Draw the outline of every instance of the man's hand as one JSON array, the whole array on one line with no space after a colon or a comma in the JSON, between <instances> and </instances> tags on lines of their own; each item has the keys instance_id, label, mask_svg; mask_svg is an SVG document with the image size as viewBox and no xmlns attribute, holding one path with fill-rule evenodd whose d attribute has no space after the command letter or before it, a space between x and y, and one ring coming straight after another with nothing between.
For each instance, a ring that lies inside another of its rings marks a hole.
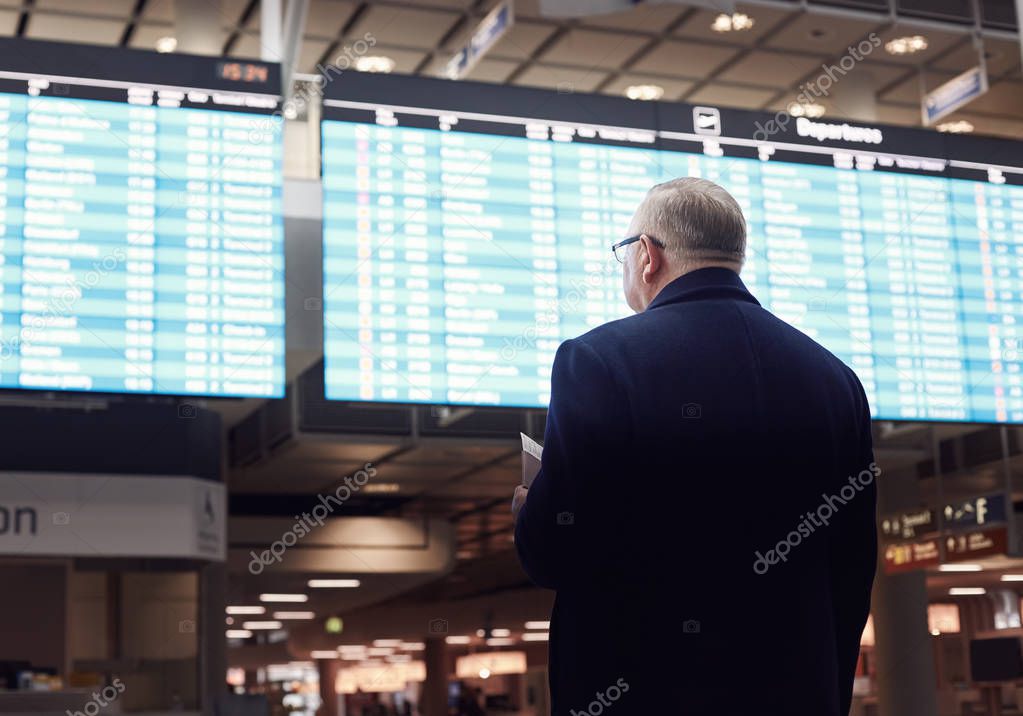
<instances>
[{"instance_id":1,"label":"man's hand","mask_svg":"<svg viewBox=\"0 0 1023 716\"><path fill-rule=\"evenodd\" d=\"M528 488L522 485L518 485L515 489L512 504L512 510L513 520L517 520L518 515L527 498L528 492Z\"/></svg>"}]
</instances>

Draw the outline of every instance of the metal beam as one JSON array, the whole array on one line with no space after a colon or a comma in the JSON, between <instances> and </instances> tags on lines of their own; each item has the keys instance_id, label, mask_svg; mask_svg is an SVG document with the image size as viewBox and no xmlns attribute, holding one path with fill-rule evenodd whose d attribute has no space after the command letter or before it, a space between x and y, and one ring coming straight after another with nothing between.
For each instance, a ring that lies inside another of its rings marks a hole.
<instances>
[{"instance_id":1,"label":"metal beam","mask_svg":"<svg viewBox=\"0 0 1023 716\"><path fill-rule=\"evenodd\" d=\"M287 97L291 97L292 75L301 49L304 30L309 7L309 0L289 0L285 12L282 36L282 50L280 60L282 67L283 94Z\"/></svg>"}]
</instances>

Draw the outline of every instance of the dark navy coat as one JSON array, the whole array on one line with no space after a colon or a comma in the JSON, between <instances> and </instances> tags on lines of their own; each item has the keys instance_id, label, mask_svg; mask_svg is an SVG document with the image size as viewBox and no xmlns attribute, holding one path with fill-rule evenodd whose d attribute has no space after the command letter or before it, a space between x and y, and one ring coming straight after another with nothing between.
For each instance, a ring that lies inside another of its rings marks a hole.
<instances>
[{"instance_id":1,"label":"dark navy coat","mask_svg":"<svg viewBox=\"0 0 1023 716\"><path fill-rule=\"evenodd\" d=\"M869 407L855 373L815 341L763 309L733 270L709 268L688 273L666 286L643 313L604 325L563 344L556 354L542 465L516 523L515 542L524 570L537 585L557 591L551 629L550 680L554 715L711 714L718 716L845 716L850 708L851 688L876 565L875 486Z\"/></svg>"}]
</instances>

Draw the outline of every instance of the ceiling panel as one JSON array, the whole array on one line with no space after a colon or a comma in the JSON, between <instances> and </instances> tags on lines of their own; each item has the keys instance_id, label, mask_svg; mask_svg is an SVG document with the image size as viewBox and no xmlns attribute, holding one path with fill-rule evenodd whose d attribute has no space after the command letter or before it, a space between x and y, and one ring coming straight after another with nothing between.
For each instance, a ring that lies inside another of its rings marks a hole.
<instances>
[{"instance_id":1,"label":"ceiling panel","mask_svg":"<svg viewBox=\"0 0 1023 716\"><path fill-rule=\"evenodd\" d=\"M800 79L814 71L819 69L824 58L817 58L778 52L756 51L748 54L719 74L719 78L729 82L783 89L796 85Z\"/></svg>"},{"instance_id":2,"label":"ceiling panel","mask_svg":"<svg viewBox=\"0 0 1023 716\"><path fill-rule=\"evenodd\" d=\"M126 18L132 13L135 2L131 0L104 0L100 2L82 2L82 0L36 0L34 4L39 9L45 11L52 10L100 16L111 16L119 18Z\"/></svg>"},{"instance_id":3,"label":"ceiling panel","mask_svg":"<svg viewBox=\"0 0 1023 716\"><path fill-rule=\"evenodd\" d=\"M141 24L136 25L133 31L129 46L136 49L149 50L154 50L157 42L160 38L174 34L173 27L168 24Z\"/></svg>"},{"instance_id":4,"label":"ceiling panel","mask_svg":"<svg viewBox=\"0 0 1023 716\"><path fill-rule=\"evenodd\" d=\"M606 71L566 67L555 67L540 65L535 65L529 68L516 78L514 84L555 89L561 93L592 92L606 76Z\"/></svg>"},{"instance_id":5,"label":"ceiling panel","mask_svg":"<svg viewBox=\"0 0 1023 716\"><path fill-rule=\"evenodd\" d=\"M794 16L798 13L766 7L745 7L740 4L737 8L749 14L754 19L754 26L748 31L721 33L716 32L711 29L712 22L719 13L714 11L700 10L695 13L674 32L677 36L701 40L710 40L743 46L751 46L766 35L769 30L790 14Z\"/></svg>"},{"instance_id":6,"label":"ceiling panel","mask_svg":"<svg viewBox=\"0 0 1023 716\"><path fill-rule=\"evenodd\" d=\"M797 14L783 27L770 35L763 44L767 47L795 50L816 53L829 57L839 57L848 53L848 48L864 39L879 26L879 22L812 14Z\"/></svg>"},{"instance_id":7,"label":"ceiling panel","mask_svg":"<svg viewBox=\"0 0 1023 716\"><path fill-rule=\"evenodd\" d=\"M174 16L174 9L173 0L148 0L143 11L142 17L150 21L172 23Z\"/></svg>"},{"instance_id":8,"label":"ceiling panel","mask_svg":"<svg viewBox=\"0 0 1023 716\"><path fill-rule=\"evenodd\" d=\"M107 45L117 44L127 23L119 20L106 20L41 13L33 13L29 19L26 34L28 38Z\"/></svg>"},{"instance_id":9,"label":"ceiling panel","mask_svg":"<svg viewBox=\"0 0 1023 716\"><path fill-rule=\"evenodd\" d=\"M1003 40L986 39L984 43L987 66L989 76L997 77L1011 70L1018 76L1021 58L1019 43ZM934 62L935 67L959 73L978 65L978 55L971 42L963 46Z\"/></svg>"},{"instance_id":10,"label":"ceiling panel","mask_svg":"<svg viewBox=\"0 0 1023 716\"><path fill-rule=\"evenodd\" d=\"M879 61L914 66L929 62L936 56L951 48L955 44L963 41L965 35L957 33L944 32L932 29L924 29L904 23L878 34L882 44L876 50L866 57L866 62ZM892 39L904 36L911 36L919 34L924 35L928 41L928 49L909 55L893 55L884 50L884 44Z\"/></svg>"},{"instance_id":11,"label":"ceiling panel","mask_svg":"<svg viewBox=\"0 0 1023 716\"><path fill-rule=\"evenodd\" d=\"M367 34L375 38L378 44L419 48L433 48L459 19L459 15L448 11L409 7L370 5L366 12L362 14L347 36L351 39L362 38Z\"/></svg>"},{"instance_id":12,"label":"ceiling panel","mask_svg":"<svg viewBox=\"0 0 1023 716\"><path fill-rule=\"evenodd\" d=\"M696 83L690 80L672 79L650 75L646 75L634 73L626 73L613 80L601 90L606 94L623 95L628 86L647 84L657 85L664 88L664 100L676 100L684 93L689 91Z\"/></svg>"},{"instance_id":13,"label":"ceiling panel","mask_svg":"<svg viewBox=\"0 0 1023 716\"><path fill-rule=\"evenodd\" d=\"M314 39L306 37L303 41L297 62L297 71L307 73L317 73L316 66L323 54L329 46L330 42L326 40Z\"/></svg>"},{"instance_id":14,"label":"ceiling panel","mask_svg":"<svg viewBox=\"0 0 1023 716\"><path fill-rule=\"evenodd\" d=\"M565 33L539 57L545 63L614 69L620 67L642 47L649 42L648 38L629 34L590 30L575 29Z\"/></svg>"},{"instance_id":15,"label":"ceiling panel","mask_svg":"<svg viewBox=\"0 0 1023 716\"><path fill-rule=\"evenodd\" d=\"M527 59L549 38L558 30L557 26L551 24L530 22L517 21L511 28L488 53L488 58L502 58ZM466 27L462 32L458 33L444 46L452 52L464 45L472 31L472 27Z\"/></svg>"},{"instance_id":16,"label":"ceiling panel","mask_svg":"<svg viewBox=\"0 0 1023 716\"><path fill-rule=\"evenodd\" d=\"M309 37L332 40L336 38L357 8L357 3L346 0L311 0L304 30L304 36ZM258 5L246 24L246 29L258 31L261 21L260 7Z\"/></svg>"},{"instance_id":17,"label":"ceiling panel","mask_svg":"<svg viewBox=\"0 0 1023 716\"><path fill-rule=\"evenodd\" d=\"M684 10L670 4L647 4L638 6L628 11L589 16L583 18L579 21L584 25L630 31L637 31L649 33L661 33L668 26L682 16Z\"/></svg>"},{"instance_id":18,"label":"ceiling panel","mask_svg":"<svg viewBox=\"0 0 1023 716\"><path fill-rule=\"evenodd\" d=\"M1011 115L1017 117L1023 117L1023 84L1013 81L1003 81L991 85L989 91L966 106L973 113L979 112L993 114Z\"/></svg>"},{"instance_id":19,"label":"ceiling panel","mask_svg":"<svg viewBox=\"0 0 1023 716\"><path fill-rule=\"evenodd\" d=\"M687 98L687 102L744 108L761 106L770 100L776 94L774 90L723 84L718 82L714 82L704 87Z\"/></svg>"},{"instance_id":20,"label":"ceiling panel","mask_svg":"<svg viewBox=\"0 0 1023 716\"><path fill-rule=\"evenodd\" d=\"M16 30L20 14L16 11L4 10L0 10L0 35L13 35Z\"/></svg>"},{"instance_id":21,"label":"ceiling panel","mask_svg":"<svg viewBox=\"0 0 1023 716\"><path fill-rule=\"evenodd\" d=\"M698 79L704 78L740 51L736 48L693 42L665 41L650 51L630 68L635 71Z\"/></svg>"}]
</instances>

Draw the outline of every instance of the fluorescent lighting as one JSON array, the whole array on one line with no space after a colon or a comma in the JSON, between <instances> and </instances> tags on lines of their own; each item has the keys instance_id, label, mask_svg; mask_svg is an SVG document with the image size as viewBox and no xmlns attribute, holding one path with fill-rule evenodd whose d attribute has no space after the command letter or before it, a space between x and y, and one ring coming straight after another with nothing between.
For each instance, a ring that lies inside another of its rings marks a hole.
<instances>
[{"instance_id":1,"label":"fluorescent lighting","mask_svg":"<svg viewBox=\"0 0 1023 716\"><path fill-rule=\"evenodd\" d=\"M454 645L459 644L469 644L471 640L469 636L449 636L445 638L445 643Z\"/></svg>"},{"instance_id":2,"label":"fluorescent lighting","mask_svg":"<svg viewBox=\"0 0 1023 716\"><path fill-rule=\"evenodd\" d=\"M302 594L265 593L258 596L261 602L278 602L301 603L307 602L309 598L308 595Z\"/></svg>"},{"instance_id":3,"label":"fluorescent lighting","mask_svg":"<svg viewBox=\"0 0 1023 716\"><path fill-rule=\"evenodd\" d=\"M372 647L399 647L403 642L399 639L377 639L372 642Z\"/></svg>"},{"instance_id":4,"label":"fluorescent lighting","mask_svg":"<svg viewBox=\"0 0 1023 716\"><path fill-rule=\"evenodd\" d=\"M369 656L384 656L391 655L394 651L394 649L390 647L372 647L367 649L365 653Z\"/></svg>"},{"instance_id":5,"label":"fluorescent lighting","mask_svg":"<svg viewBox=\"0 0 1023 716\"><path fill-rule=\"evenodd\" d=\"M631 85L626 88L625 92L625 96L632 100L649 101L660 100L663 96L665 91L663 87L655 84L641 84L637 85Z\"/></svg>"},{"instance_id":6,"label":"fluorescent lighting","mask_svg":"<svg viewBox=\"0 0 1023 716\"><path fill-rule=\"evenodd\" d=\"M949 589L949 594L952 596L965 596L982 595L986 594L986 590L984 588L974 587L953 587Z\"/></svg>"},{"instance_id":7,"label":"fluorescent lighting","mask_svg":"<svg viewBox=\"0 0 1023 716\"><path fill-rule=\"evenodd\" d=\"M1023 582L1023 574L1006 574L1001 576L1001 581L1006 582Z\"/></svg>"},{"instance_id":8,"label":"fluorescent lighting","mask_svg":"<svg viewBox=\"0 0 1023 716\"><path fill-rule=\"evenodd\" d=\"M711 25L711 29L716 32L722 33L736 31L746 31L752 28L755 22L753 18L744 13L739 12L735 12L730 15L726 13L722 13L715 17Z\"/></svg>"},{"instance_id":9,"label":"fluorescent lighting","mask_svg":"<svg viewBox=\"0 0 1023 716\"><path fill-rule=\"evenodd\" d=\"M243 623L243 628L247 630L275 630L280 629L284 626L282 622L274 620L275 621L251 621Z\"/></svg>"},{"instance_id":10,"label":"fluorescent lighting","mask_svg":"<svg viewBox=\"0 0 1023 716\"><path fill-rule=\"evenodd\" d=\"M160 53L170 53L175 51L177 47L177 41L175 37L171 36L163 36L158 39L155 45L156 51Z\"/></svg>"},{"instance_id":11,"label":"fluorescent lighting","mask_svg":"<svg viewBox=\"0 0 1023 716\"><path fill-rule=\"evenodd\" d=\"M885 44L885 49L889 54L896 55L908 55L925 50L928 46L928 42L925 36L918 35L895 38Z\"/></svg>"},{"instance_id":12,"label":"fluorescent lighting","mask_svg":"<svg viewBox=\"0 0 1023 716\"><path fill-rule=\"evenodd\" d=\"M523 641L549 641L549 632L533 632L529 633L525 633L521 636Z\"/></svg>"},{"instance_id":13,"label":"fluorescent lighting","mask_svg":"<svg viewBox=\"0 0 1023 716\"><path fill-rule=\"evenodd\" d=\"M266 613L266 608L262 606L229 606L225 608L227 614L238 615L260 615Z\"/></svg>"},{"instance_id":14,"label":"fluorescent lighting","mask_svg":"<svg viewBox=\"0 0 1023 716\"><path fill-rule=\"evenodd\" d=\"M363 56L356 59L354 65L356 70L361 72L382 73L390 73L395 67L395 60L386 56Z\"/></svg>"},{"instance_id":15,"label":"fluorescent lighting","mask_svg":"<svg viewBox=\"0 0 1023 716\"><path fill-rule=\"evenodd\" d=\"M400 485L397 483L369 483L362 488L363 493L396 493L400 491Z\"/></svg>"},{"instance_id":16,"label":"fluorescent lighting","mask_svg":"<svg viewBox=\"0 0 1023 716\"><path fill-rule=\"evenodd\" d=\"M491 630L491 636L501 638L508 637L512 634L509 629L501 628L495 628Z\"/></svg>"},{"instance_id":17,"label":"fluorescent lighting","mask_svg":"<svg viewBox=\"0 0 1023 716\"><path fill-rule=\"evenodd\" d=\"M410 643L406 642L402 642L400 646L401 650L412 651L420 651L425 650L425 643L421 642L414 642Z\"/></svg>"},{"instance_id":18,"label":"fluorescent lighting","mask_svg":"<svg viewBox=\"0 0 1023 716\"><path fill-rule=\"evenodd\" d=\"M489 646L509 646L513 644L515 640L508 638L491 638L486 640L486 644Z\"/></svg>"},{"instance_id":19,"label":"fluorescent lighting","mask_svg":"<svg viewBox=\"0 0 1023 716\"><path fill-rule=\"evenodd\" d=\"M312 579L308 581L309 588L356 588L360 586L361 582L357 579Z\"/></svg>"},{"instance_id":20,"label":"fluorescent lighting","mask_svg":"<svg viewBox=\"0 0 1023 716\"><path fill-rule=\"evenodd\" d=\"M237 629L233 630L226 630L226 637L229 639L244 639L248 638L252 636L252 631L244 629Z\"/></svg>"},{"instance_id":21,"label":"fluorescent lighting","mask_svg":"<svg viewBox=\"0 0 1023 716\"><path fill-rule=\"evenodd\" d=\"M939 571L944 572L978 572L983 570L982 565L972 564L944 564L939 566Z\"/></svg>"},{"instance_id":22,"label":"fluorescent lighting","mask_svg":"<svg viewBox=\"0 0 1023 716\"><path fill-rule=\"evenodd\" d=\"M334 659L338 658L338 653L333 650L314 650L310 652L311 658L316 659Z\"/></svg>"},{"instance_id":23,"label":"fluorescent lighting","mask_svg":"<svg viewBox=\"0 0 1023 716\"><path fill-rule=\"evenodd\" d=\"M527 621L524 625L526 629L543 630L550 630L550 621Z\"/></svg>"},{"instance_id":24,"label":"fluorescent lighting","mask_svg":"<svg viewBox=\"0 0 1023 716\"><path fill-rule=\"evenodd\" d=\"M309 611L279 611L273 613L273 618L280 620L310 620L315 618L315 612Z\"/></svg>"},{"instance_id":25,"label":"fluorescent lighting","mask_svg":"<svg viewBox=\"0 0 1023 716\"><path fill-rule=\"evenodd\" d=\"M960 120L956 121L951 121L938 124L935 128L940 132L955 134L966 133L970 133L974 131L974 125L970 122L966 120Z\"/></svg>"}]
</instances>

